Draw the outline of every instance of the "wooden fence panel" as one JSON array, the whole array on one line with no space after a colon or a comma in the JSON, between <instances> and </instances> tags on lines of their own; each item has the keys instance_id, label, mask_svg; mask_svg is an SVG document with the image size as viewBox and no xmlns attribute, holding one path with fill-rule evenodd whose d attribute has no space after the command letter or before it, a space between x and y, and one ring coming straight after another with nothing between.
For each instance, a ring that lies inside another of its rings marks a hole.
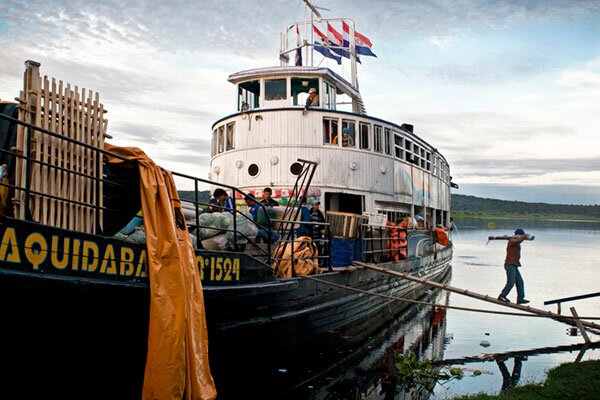
<instances>
[{"instance_id":1,"label":"wooden fence panel","mask_svg":"<svg viewBox=\"0 0 600 400\"><path fill-rule=\"evenodd\" d=\"M100 233L102 228L102 211L95 208L102 207L102 155L90 149L69 143L64 140L34 131L31 140L32 145L29 155L33 161L28 172L24 159L17 159L15 181L17 186L25 187L28 175L31 179L30 190L57 197L58 199L31 194L29 198L29 206L33 220L47 225L89 233ZM83 88L80 93L78 88L52 78L44 77L43 82L39 73L40 64L28 60L24 77L24 89L20 96L19 119L51 131L63 137L74 139L103 150L107 123L104 109L98 93ZM18 190L15 194L15 217L26 219L25 200L25 192ZM26 154L27 129L19 126L15 151ZM64 200L72 200L86 204L75 204ZM71 172L89 175L82 176ZM98 227L96 220L101 221Z\"/></svg>"}]
</instances>

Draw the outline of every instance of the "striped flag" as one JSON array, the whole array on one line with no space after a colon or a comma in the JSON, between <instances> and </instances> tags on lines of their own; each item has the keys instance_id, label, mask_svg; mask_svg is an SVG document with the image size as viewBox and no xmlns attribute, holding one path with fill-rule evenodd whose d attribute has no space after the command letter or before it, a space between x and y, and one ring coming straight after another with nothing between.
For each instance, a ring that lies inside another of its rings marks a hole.
<instances>
[{"instance_id":1,"label":"striped flag","mask_svg":"<svg viewBox=\"0 0 600 400\"><path fill-rule=\"evenodd\" d=\"M295 66L302 66L302 56L301 39L299 31L298 25L296 25L297 41L297 48L295 58Z\"/></svg>"},{"instance_id":2,"label":"striped flag","mask_svg":"<svg viewBox=\"0 0 600 400\"><path fill-rule=\"evenodd\" d=\"M317 28L313 24L313 30L319 39L314 41L314 49L323 55L324 57L333 59L339 64L341 64L341 57L337 56L338 55L333 54L329 48L329 43L327 37Z\"/></svg>"},{"instance_id":3,"label":"striped flag","mask_svg":"<svg viewBox=\"0 0 600 400\"><path fill-rule=\"evenodd\" d=\"M355 37L356 53L361 55L377 57L371 50L372 44L370 40L365 36L355 31ZM343 41L344 47L349 47L349 26L344 22L342 22L343 26Z\"/></svg>"}]
</instances>

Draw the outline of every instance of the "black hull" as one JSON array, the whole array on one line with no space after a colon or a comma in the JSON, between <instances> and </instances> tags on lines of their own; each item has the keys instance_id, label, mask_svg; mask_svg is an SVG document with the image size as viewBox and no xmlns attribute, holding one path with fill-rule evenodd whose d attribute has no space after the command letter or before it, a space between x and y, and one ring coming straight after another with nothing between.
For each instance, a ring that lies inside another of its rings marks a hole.
<instances>
[{"instance_id":1,"label":"black hull","mask_svg":"<svg viewBox=\"0 0 600 400\"><path fill-rule=\"evenodd\" d=\"M139 398L143 382L148 324L149 290L142 263L136 259L128 264L116 259L113 269L109 254L123 254L123 244L111 239L2 219L4 251L0 247L0 345L1 393L15 393L21 398L53 396L87 398ZM219 367L218 363L238 353L266 355L312 347L316 343L326 346L329 340L361 341L412 304L357 292L302 277L279 281L275 280L269 268L242 254L229 255L198 251L199 266L204 268L204 293L209 336L211 366ZM421 298L428 288L370 270L349 268L342 271L316 275L316 279L375 293L413 299ZM424 277L439 281L449 276L451 249L433 256L390 264L387 268L409 272L416 264L427 265ZM239 281L226 281L226 266L240 264ZM98 262L94 265L91 257L84 264L85 243L98 249ZM72 251L76 241L81 242L82 252L76 255L59 245L69 238ZM142 254L143 247L130 245L132 255ZM230 256L231 262L223 262L224 268L219 270L220 259Z\"/></svg>"}]
</instances>

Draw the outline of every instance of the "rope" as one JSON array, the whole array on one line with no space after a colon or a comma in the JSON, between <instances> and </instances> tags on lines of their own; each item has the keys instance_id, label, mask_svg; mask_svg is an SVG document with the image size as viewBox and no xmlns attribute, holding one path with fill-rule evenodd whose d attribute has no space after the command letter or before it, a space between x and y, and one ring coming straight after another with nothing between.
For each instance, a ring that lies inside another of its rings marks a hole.
<instances>
[{"instance_id":1,"label":"rope","mask_svg":"<svg viewBox=\"0 0 600 400\"><path fill-rule=\"evenodd\" d=\"M415 304L465 311L474 312L505 315L516 316L544 318L554 318L547 315L543 315L523 313L490 310L464 307L446 305L411 299L388 295L373 292L339 284L316 278L313 276L305 275L300 277L347 290L365 294L397 301L403 301ZM600 320L600 317L579 317L580 319L595 320Z\"/></svg>"}]
</instances>

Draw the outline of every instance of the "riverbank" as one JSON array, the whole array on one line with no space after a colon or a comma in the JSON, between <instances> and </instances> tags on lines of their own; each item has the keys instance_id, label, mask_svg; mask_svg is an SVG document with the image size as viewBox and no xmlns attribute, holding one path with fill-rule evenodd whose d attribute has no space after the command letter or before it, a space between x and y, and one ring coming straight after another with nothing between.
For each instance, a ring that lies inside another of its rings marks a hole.
<instances>
[{"instance_id":1,"label":"riverbank","mask_svg":"<svg viewBox=\"0 0 600 400\"><path fill-rule=\"evenodd\" d=\"M455 397L454 400L505 400L558 399L572 399L587 400L598 399L598 393L600 393L600 360L594 360L577 363L571 363L563 364L550 370L544 383L538 384L529 384L516 387L500 395L495 395L480 394L468 396Z\"/></svg>"},{"instance_id":2,"label":"riverbank","mask_svg":"<svg viewBox=\"0 0 600 400\"><path fill-rule=\"evenodd\" d=\"M452 211L452 216L454 219L465 218L492 219L510 219L529 220L552 221L579 222L600 222L600 218L581 216L559 215L548 215L526 214L522 214L514 213L510 214L506 213L488 213L480 212L458 211Z\"/></svg>"}]
</instances>

